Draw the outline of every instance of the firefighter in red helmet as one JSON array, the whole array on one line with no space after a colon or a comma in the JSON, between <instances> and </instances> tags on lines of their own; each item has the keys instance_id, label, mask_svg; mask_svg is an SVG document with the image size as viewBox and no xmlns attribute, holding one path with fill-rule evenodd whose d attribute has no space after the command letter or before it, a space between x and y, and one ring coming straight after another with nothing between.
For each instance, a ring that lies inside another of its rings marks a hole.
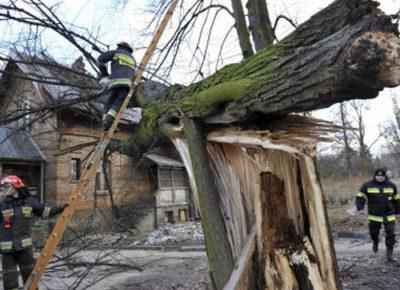
<instances>
[{"instance_id":1,"label":"firefighter in red helmet","mask_svg":"<svg viewBox=\"0 0 400 290\"><path fill-rule=\"evenodd\" d=\"M19 273L17 268L17 264L24 283L28 278L34 266L34 261L32 249L31 228L31 224L32 214L39 217L49 217L62 212L66 206L60 207L46 207L40 203L36 198L30 195L22 180L18 176L10 175L1 180L1 188L5 196L0 203L0 249L2 256L3 284L5 290L12 289L18 289L18 279Z\"/></svg>"}]
</instances>

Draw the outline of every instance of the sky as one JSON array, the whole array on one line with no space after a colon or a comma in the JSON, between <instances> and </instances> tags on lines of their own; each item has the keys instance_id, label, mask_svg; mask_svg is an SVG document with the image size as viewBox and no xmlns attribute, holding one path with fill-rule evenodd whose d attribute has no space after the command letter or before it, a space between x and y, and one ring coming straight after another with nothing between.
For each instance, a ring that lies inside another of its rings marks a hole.
<instances>
[{"instance_id":1,"label":"sky","mask_svg":"<svg viewBox=\"0 0 400 290\"><path fill-rule=\"evenodd\" d=\"M129 0L126 4L116 7L112 6L109 0L65 0L57 7L57 12L61 19L94 33L98 39L114 48L114 44L122 40L128 41L138 48L134 54L137 59L141 59L152 35L142 35L153 16L146 10L147 5L157 1L151 0ZM207 52L207 56L210 61L206 62L202 71L206 75L214 73L216 69L229 63L239 62L241 58L240 50L235 31L230 33L224 46L223 61L217 59L219 48L228 30L233 24L233 20L222 11L217 19L213 33L212 42ZM272 23L278 15L282 14L293 19L298 25L320 10L330 4L333 0L267 0ZM392 117L391 106L391 96L396 93L400 98L400 88L394 89L384 89L376 99L366 101L370 109L365 116L367 128L367 143L374 141L379 133L379 128L388 123ZM200 62L200 58L191 58L194 44L197 40L198 33L201 25L198 25L187 42L183 44L176 66L167 80L172 83L182 83L186 84L200 79L199 75L195 80L193 72ZM50 32L45 32L44 37L47 41L44 46L60 61L69 64L79 56L79 52L64 40ZM380 0L380 8L387 14L393 14L400 10L400 0ZM12 38L20 32L21 27L17 25L11 26L0 22L0 37ZM335 108L330 108L316 111L314 115L320 118L331 120L336 119ZM294 27L283 21L278 24L277 35L279 40L292 31ZM183 15L176 13L169 28L163 36L162 43L172 35L174 25ZM383 152L382 145L385 141L381 138L371 149L375 155ZM231 8L230 0L213 1ZM59 3L61 1L43 0L47 4ZM185 5L189 5L194 1L184 0ZM0 42L0 52L5 53L2 49ZM203 37L202 42L207 41Z\"/></svg>"}]
</instances>

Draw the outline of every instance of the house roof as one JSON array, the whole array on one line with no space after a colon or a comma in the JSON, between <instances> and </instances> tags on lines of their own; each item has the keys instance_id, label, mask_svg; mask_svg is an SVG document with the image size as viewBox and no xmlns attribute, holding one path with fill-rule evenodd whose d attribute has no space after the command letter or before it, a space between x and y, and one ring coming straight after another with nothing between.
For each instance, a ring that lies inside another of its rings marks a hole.
<instances>
[{"instance_id":1,"label":"house roof","mask_svg":"<svg viewBox=\"0 0 400 290\"><path fill-rule=\"evenodd\" d=\"M22 71L28 75L33 75L37 78L41 78L55 82L66 83L75 83L83 87L87 86L87 89L65 85L42 83L40 83L41 88L43 88L51 99L50 102L70 101L95 92L96 90L101 88L96 79L92 77L75 74L73 70L79 70L64 66L54 61L41 59L38 57L21 54L22 53L12 52L10 58L16 60L16 64ZM102 114L106 97L104 96L97 99L72 105L70 108L92 114ZM137 108L127 108L122 119L132 123L139 123L140 121L141 115ZM82 73L85 73L89 75L89 73L82 70ZM54 65L46 65L46 63L52 64Z\"/></svg>"},{"instance_id":2,"label":"house roof","mask_svg":"<svg viewBox=\"0 0 400 290\"><path fill-rule=\"evenodd\" d=\"M164 166L180 167L184 167L184 164L180 161L173 159L173 158L162 155L156 154L146 154L145 157L150 160L157 164L157 165Z\"/></svg>"},{"instance_id":3,"label":"house roof","mask_svg":"<svg viewBox=\"0 0 400 290\"><path fill-rule=\"evenodd\" d=\"M45 160L44 156L31 138L23 131L10 128L2 126L0 126L0 160L4 159L8 160L23 161L43 161Z\"/></svg>"}]
</instances>

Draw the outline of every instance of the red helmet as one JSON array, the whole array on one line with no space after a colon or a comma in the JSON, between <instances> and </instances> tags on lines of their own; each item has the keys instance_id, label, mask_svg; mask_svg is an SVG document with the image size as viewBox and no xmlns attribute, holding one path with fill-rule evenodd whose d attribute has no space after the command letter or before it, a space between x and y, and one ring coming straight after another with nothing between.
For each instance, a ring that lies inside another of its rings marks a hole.
<instances>
[{"instance_id":1,"label":"red helmet","mask_svg":"<svg viewBox=\"0 0 400 290\"><path fill-rule=\"evenodd\" d=\"M25 185L19 177L14 175L11 175L6 177L1 180L1 185L10 184L8 183L12 184L15 189L19 189L25 187Z\"/></svg>"}]
</instances>

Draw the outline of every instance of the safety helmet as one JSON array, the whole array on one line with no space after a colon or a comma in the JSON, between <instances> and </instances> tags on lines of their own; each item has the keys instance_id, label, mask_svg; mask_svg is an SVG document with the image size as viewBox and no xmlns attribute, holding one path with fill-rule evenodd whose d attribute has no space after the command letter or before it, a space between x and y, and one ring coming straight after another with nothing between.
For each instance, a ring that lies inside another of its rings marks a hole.
<instances>
[{"instance_id":1,"label":"safety helmet","mask_svg":"<svg viewBox=\"0 0 400 290\"><path fill-rule=\"evenodd\" d=\"M121 48L125 48L125 49L129 50L130 54L131 53L133 52L133 48L131 46L128 42L122 41L123 42L119 42L117 45L117 47Z\"/></svg>"},{"instance_id":2,"label":"safety helmet","mask_svg":"<svg viewBox=\"0 0 400 290\"><path fill-rule=\"evenodd\" d=\"M14 175L9 175L1 180L1 185L10 184L12 184L15 189L20 189L25 187L25 185L19 177Z\"/></svg>"}]
</instances>

